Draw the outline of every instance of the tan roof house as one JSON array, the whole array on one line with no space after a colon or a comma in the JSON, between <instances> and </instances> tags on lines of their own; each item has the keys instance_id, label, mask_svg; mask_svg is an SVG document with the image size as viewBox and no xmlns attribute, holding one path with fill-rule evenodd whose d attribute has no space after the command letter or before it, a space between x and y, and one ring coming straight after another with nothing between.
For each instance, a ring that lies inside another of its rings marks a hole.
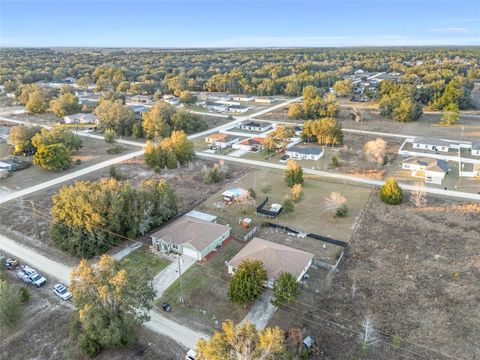
<instances>
[{"instance_id":1,"label":"tan roof house","mask_svg":"<svg viewBox=\"0 0 480 360\"><path fill-rule=\"evenodd\" d=\"M255 237L239 252L227 263L229 274L234 274L242 262L246 260L258 260L262 262L267 272L268 280L267 287L273 287L274 280L283 272L287 272L293 275L299 282L311 266L314 255L311 253L293 248Z\"/></svg>"},{"instance_id":2,"label":"tan roof house","mask_svg":"<svg viewBox=\"0 0 480 360\"><path fill-rule=\"evenodd\" d=\"M152 245L162 252L182 254L193 257L199 261L204 258L211 252L221 245L222 242L230 236L231 227L226 226L194 217L185 215L178 219L151 235L152 241Z\"/></svg>"}]
</instances>

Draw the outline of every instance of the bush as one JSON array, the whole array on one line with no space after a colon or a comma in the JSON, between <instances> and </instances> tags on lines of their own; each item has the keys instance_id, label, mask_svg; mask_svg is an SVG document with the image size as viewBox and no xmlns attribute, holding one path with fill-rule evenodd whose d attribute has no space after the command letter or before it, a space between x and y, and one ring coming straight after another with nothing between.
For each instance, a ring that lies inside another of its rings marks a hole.
<instances>
[{"instance_id":1,"label":"bush","mask_svg":"<svg viewBox=\"0 0 480 360\"><path fill-rule=\"evenodd\" d=\"M282 204L283 210L286 214L290 214L294 212L294 202L289 198L285 198Z\"/></svg>"},{"instance_id":2,"label":"bush","mask_svg":"<svg viewBox=\"0 0 480 360\"><path fill-rule=\"evenodd\" d=\"M109 176L114 179L119 181L122 180L123 180L123 176L121 174L115 166L111 166L109 169Z\"/></svg>"},{"instance_id":3,"label":"bush","mask_svg":"<svg viewBox=\"0 0 480 360\"><path fill-rule=\"evenodd\" d=\"M393 177L391 177L385 182L380 191L379 195L382 201L387 204L392 205L397 205L401 203L403 199L403 192L399 185Z\"/></svg>"},{"instance_id":4,"label":"bush","mask_svg":"<svg viewBox=\"0 0 480 360\"><path fill-rule=\"evenodd\" d=\"M254 189L253 188L249 188L248 191L249 194L252 199L256 199L256 193Z\"/></svg>"},{"instance_id":5,"label":"bush","mask_svg":"<svg viewBox=\"0 0 480 360\"><path fill-rule=\"evenodd\" d=\"M209 184L217 183L219 180L220 182L221 174L220 168L218 164L213 164L212 168L204 167L202 171L203 175L203 179L204 183Z\"/></svg>"},{"instance_id":6,"label":"bush","mask_svg":"<svg viewBox=\"0 0 480 360\"><path fill-rule=\"evenodd\" d=\"M339 165L340 167L340 163L337 157L335 156L333 156L331 160L331 166L334 168L338 167Z\"/></svg>"},{"instance_id":7,"label":"bush","mask_svg":"<svg viewBox=\"0 0 480 360\"><path fill-rule=\"evenodd\" d=\"M285 172L285 181L288 186L291 187L296 184L302 184L303 182L303 170L299 163L293 160L288 160L287 163L287 168Z\"/></svg>"},{"instance_id":8,"label":"bush","mask_svg":"<svg viewBox=\"0 0 480 360\"><path fill-rule=\"evenodd\" d=\"M75 165L80 165L81 163L81 159L76 159L75 161Z\"/></svg>"},{"instance_id":9,"label":"bush","mask_svg":"<svg viewBox=\"0 0 480 360\"><path fill-rule=\"evenodd\" d=\"M299 202L303 197L303 192L302 185L300 184L296 184L292 186L290 194L290 198L295 202Z\"/></svg>"},{"instance_id":10,"label":"bush","mask_svg":"<svg viewBox=\"0 0 480 360\"><path fill-rule=\"evenodd\" d=\"M28 289L29 288L23 287L22 286L19 290L20 297L20 301L23 303L27 303L30 299L31 295Z\"/></svg>"},{"instance_id":11,"label":"bush","mask_svg":"<svg viewBox=\"0 0 480 360\"><path fill-rule=\"evenodd\" d=\"M104 139L106 143L114 143L117 136L117 134L115 130L113 129L106 129L104 132Z\"/></svg>"},{"instance_id":12,"label":"bush","mask_svg":"<svg viewBox=\"0 0 480 360\"><path fill-rule=\"evenodd\" d=\"M106 150L107 154L112 155L118 154L124 151L124 147L120 145L117 145L112 147Z\"/></svg>"}]
</instances>

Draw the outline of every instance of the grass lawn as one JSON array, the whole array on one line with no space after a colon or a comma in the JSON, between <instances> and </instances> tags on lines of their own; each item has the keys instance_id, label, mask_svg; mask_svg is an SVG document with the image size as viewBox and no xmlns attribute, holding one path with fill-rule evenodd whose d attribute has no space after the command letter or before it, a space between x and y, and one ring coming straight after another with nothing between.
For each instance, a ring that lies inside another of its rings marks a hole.
<instances>
[{"instance_id":1,"label":"grass lawn","mask_svg":"<svg viewBox=\"0 0 480 360\"><path fill-rule=\"evenodd\" d=\"M133 252L121 260L122 265L124 265L127 269L134 268L143 267L145 272L148 273L149 277L152 278L167 266L171 263L166 259L160 257L149 253L142 249L138 250Z\"/></svg>"},{"instance_id":2,"label":"grass lawn","mask_svg":"<svg viewBox=\"0 0 480 360\"><path fill-rule=\"evenodd\" d=\"M235 322L241 321L249 310L241 306L232 304L228 298L228 283L230 279L224 262L231 259L245 244L234 240L228 240L213 256L203 263L196 263L182 275L184 303L179 303L180 293L180 281L178 280L168 288L157 302L157 306L161 311L161 304L164 302L171 304L172 311L166 315L200 330L208 332L219 329L222 322L229 319Z\"/></svg>"}]
</instances>

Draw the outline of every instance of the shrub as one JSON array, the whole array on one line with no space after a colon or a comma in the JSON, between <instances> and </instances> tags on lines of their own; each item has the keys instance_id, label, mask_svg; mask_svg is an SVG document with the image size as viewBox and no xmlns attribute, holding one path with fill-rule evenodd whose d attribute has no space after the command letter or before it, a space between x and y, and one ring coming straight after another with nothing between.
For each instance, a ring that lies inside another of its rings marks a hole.
<instances>
[{"instance_id":1,"label":"shrub","mask_svg":"<svg viewBox=\"0 0 480 360\"><path fill-rule=\"evenodd\" d=\"M340 167L340 163L337 157L335 156L333 156L331 160L331 166L334 168L338 167L339 165Z\"/></svg>"},{"instance_id":2,"label":"shrub","mask_svg":"<svg viewBox=\"0 0 480 360\"><path fill-rule=\"evenodd\" d=\"M296 184L292 186L290 194L290 198L295 202L298 202L302 199L303 195L303 189L301 184Z\"/></svg>"},{"instance_id":3,"label":"shrub","mask_svg":"<svg viewBox=\"0 0 480 360\"><path fill-rule=\"evenodd\" d=\"M380 190L379 196L384 203L391 205L397 205L401 203L403 198L403 192L399 185L393 177L390 177L384 184Z\"/></svg>"},{"instance_id":4,"label":"shrub","mask_svg":"<svg viewBox=\"0 0 480 360\"><path fill-rule=\"evenodd\" d=\"M120 145L117 145L112 147L108 149L107 150L107 154L112 155L118 154L124 151L124 147Z\"/></svg>"},{"instance_id":5,"label":"shrub","mask_svg":"<svg viewBox=\"0 0 480 360\"><path fill-rule=\"evenodd\" d=\"M287 168L285 172L285 181L289 187L291 187L296 184L302 184L303 182L303 170L299 163L293 160L288 160L287 163Z\"/></svg>"},{"instance_id":6,"label":"shrub","mask_svg":"<svg viewBox=\"0 0 480 360\"><path fill-rule=\"evenodd\" d=\"M115 142L117 135L116 131L113 129L109 128L104 131L104 138L105 142L110 144Z\"/></svg>"},{"instance_id":7,"label":"shrub","mask_svg":"<svg viewBox=\"0 0 480 360\"><path fill-rule=\"evenodd\" d=\"M252 199L256 199L256 193L254 189L253 188L249 188L248 191L249 194Z\"/></svg>"},{"instance_id":8,"label":"shrub","mask_svg":"<svg viewBox=\"0 0 480 360\"><path fill-rule=\"evenodd\" d=\"M27 303L30 299L31 295L29 291L26 287L21 287L19 290L20 297L20 301L23 303Z\"/></svg>"},{"instance_id":9,"label":"shrub","mask_svg":"<svg viewBox=\"0 0 480 360\"><path fill-rule=\"evenodd\" d=\"M283 210L286 214L290 214L294 212L294 203L289 197L285 198L282 204Z\"/></svg>"}]
</instances>

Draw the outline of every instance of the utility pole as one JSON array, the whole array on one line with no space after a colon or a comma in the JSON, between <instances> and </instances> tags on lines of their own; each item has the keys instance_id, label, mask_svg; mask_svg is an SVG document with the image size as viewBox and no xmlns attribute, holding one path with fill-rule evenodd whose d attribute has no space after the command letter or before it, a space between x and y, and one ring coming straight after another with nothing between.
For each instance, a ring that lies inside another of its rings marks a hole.
<instances>
[{"instance_id":1,"label":"utility pole","mask_svg":"<svg viewBox=\"0 0 480 360\"><path fill-rule=\"evenodd\" d=\"M460 137L458 153L459 171L459 180L457 185L457 189L461 187L462 171L462 167L463 165L461 161L461 142L463 137L464 127L463 125L462 125Z\"/></svg>"},{"instance_id":2,"label":"utility pole","mask_svg":"<svg viewBox=\"0 0 480 360\"><path fill-rule=\"evenodd\" d=\"M179 273L180 289L180 296L179 300L182 304L184 303L183 290L182 276L181 267L181 261L180 256L177 257L178 261L178 269Z\"/></svg>"},{"instance_id":3,"label":"utility pole","mask_svg":"<svg viewBox=\"0 0 480 360\"><path fill-rule=\"evenodd\" d=\"M38 221L35 208L34 202L32 200L30 201L32 208L32 210L34 218L35 226L37 234L37 237L40 241L41 239L41 234L39 228Z\"/></svg>"}]
</instances>

